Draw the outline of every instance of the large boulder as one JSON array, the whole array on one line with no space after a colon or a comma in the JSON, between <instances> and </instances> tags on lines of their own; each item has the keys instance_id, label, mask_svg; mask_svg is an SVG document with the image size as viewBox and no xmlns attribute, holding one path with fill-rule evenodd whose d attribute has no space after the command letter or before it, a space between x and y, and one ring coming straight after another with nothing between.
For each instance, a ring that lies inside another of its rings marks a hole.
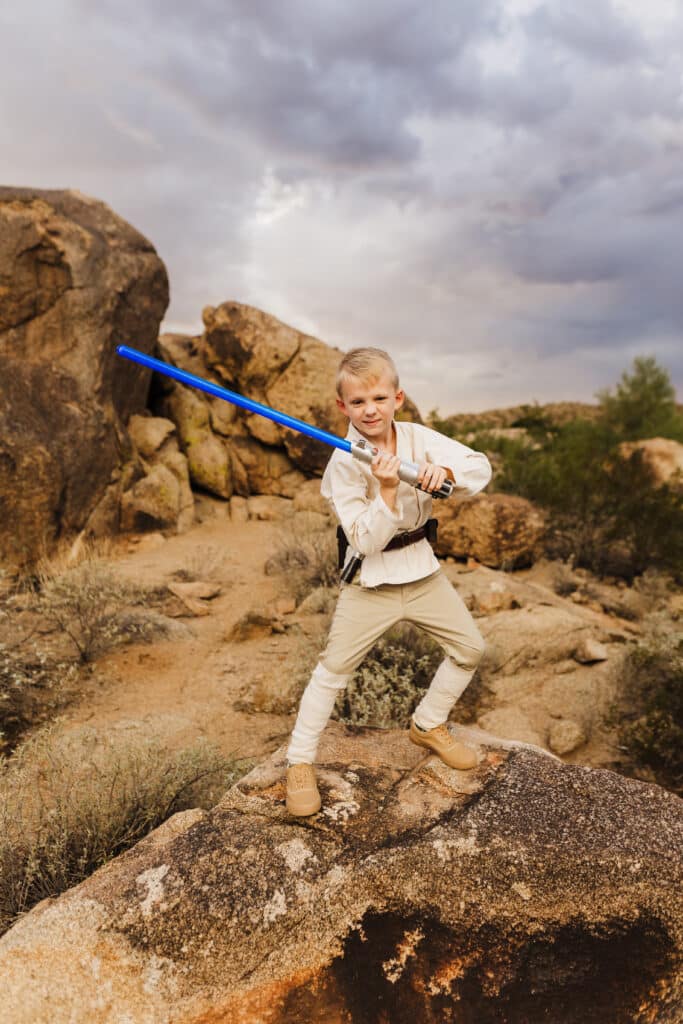
<instances>
[{"instance_id":1,"label":"large boulder","mask_svg":"<svg viewBox=\"0 0 683 1024\"><path fill-rule=\"evenodd\" d=\"M437 554L463 557L470 556L487 566L509 570L531 565L541 552L545 525L543 513L530 502L522 497L500 493L484 493L461 501L442 501L434 503L434 514L438 521L438 531L436 548Z\"/></svg>"},{"instance_id":2,"label":"large boulder","mask_svg":"<svg viewBox=\"0 0 683 1024\"><path fill-rule=\"evenodd\" d=\"M683 802L668 791L603 770L566 765L538 749L459 727L460 737L479 743L483 760L474 772L455 772L408 743L405 732L349 728L331 722L321 743L318 772L324 808L309 819L291 819L284 808L284 746L232 788L214 810L181 813L61 898L44 902L19 921L0 942L4 1024L134 1021L139 1024L239 1021L245 1024L314 1021L500 1021L568 1024L677 1023L683 1016Z\"/></svg>"},{"instance_id":3,"label":"large boulder","mask_svg":"<svg viewBox=\"0 0 683 1024\"><path fill-rule=\"evenodd\" d=\"M652 472L654 484L659 486L666 484L674 487L683 488L683 444L671 439L658 437L634 442L624 442L619 445L619 454L626 458L631 457L635 451L640 452L644 463Z\"/></svg>"},{"instance_id":4,"label":"large boulder","mask_svg":"<svg viewBox=\"0 0 683 1024\"><path fill-rule=\"evenodd\" d=\"M107 485L131 449L124 426L131 414L144 410L151 375L116 356L116 343L127 342L151 354L168 301L168 284L165 268L149 241L101 202L71 191L0 188L0 378L3 396L0 405L0 558L27 564L59 535L82 529L100 501L111 499Z\"/></svg>"}]
</instances>

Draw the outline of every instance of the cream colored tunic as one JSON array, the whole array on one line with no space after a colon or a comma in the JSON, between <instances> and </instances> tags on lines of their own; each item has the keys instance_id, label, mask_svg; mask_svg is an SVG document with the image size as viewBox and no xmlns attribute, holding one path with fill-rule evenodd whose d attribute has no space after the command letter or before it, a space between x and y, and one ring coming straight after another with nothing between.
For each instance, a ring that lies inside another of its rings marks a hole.
<instances>
[{"instance_id":1,"label":"cream colored tunic","mask_svg":"<svg viewBox=\"0 0 683 1024\"><path fill-rule=\"evenodd\" d=\"M365 556L361 565L360 584L364 587L375 587L385 583L404 583L423 578L438 570L439 564L427 538L406 547L386 552L381 551L396 533L412 530L424 524L431 515L433 498L429 495L401 481L398 488L395 511L391 512L379 493L380 485L368 465L339 449L335 449L321 480L321 493L329 502L349 541L351 547ZM476 494L489 483L493 471L486 455L420 424L394 421L397 443L397 454L401 459L417 463L426 461L451 469L455 480L455 489L451 498L435 500L453 501ZM363 435L350 423L346 438L359 441Z\"/></svg>"}]
</instances>

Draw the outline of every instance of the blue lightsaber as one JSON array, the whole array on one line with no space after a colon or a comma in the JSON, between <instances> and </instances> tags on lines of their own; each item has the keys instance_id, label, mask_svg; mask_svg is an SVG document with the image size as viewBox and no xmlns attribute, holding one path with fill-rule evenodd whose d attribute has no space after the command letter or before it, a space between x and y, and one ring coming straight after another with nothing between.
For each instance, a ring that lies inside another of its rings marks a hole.
<instances>
[{"instance_id":1,"label":"blue lightsaber","mask_svg":"<svg viewBox=\"0 0 683 1024\"><path fill-rule=\"evenodd\" d=\"M360 461L371 464L380 449L366 440L352 441L345 439L255 401L191 373L164 362L126 345L117 345L117 354L150 369L172 378L187 386L194 387L211 395L230 402L243 409L262 416L305 435L347 452ZM430 491L418 484L419 464L401 459L398 475L401 480L438 498L450 497L454 484L447 478L438 490Z\"/></svg>"}]
</instances>

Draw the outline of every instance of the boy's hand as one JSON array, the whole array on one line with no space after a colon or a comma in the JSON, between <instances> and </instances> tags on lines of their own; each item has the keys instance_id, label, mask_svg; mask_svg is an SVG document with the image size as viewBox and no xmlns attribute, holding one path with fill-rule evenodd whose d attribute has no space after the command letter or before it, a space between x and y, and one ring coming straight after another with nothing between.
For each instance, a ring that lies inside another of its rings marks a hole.
<instances>
[{"instance_id":1,"label":"boy's hand","mask_svg":"<svg viewBox=\"0 0 683 1024\"><path fill-rule=\"evenodd\" d=\"M373 458L370 469L379 482L382 490L387 489L398 488L400 481L398 472L401 462L399 457L386 452L380 452Z\"/></svg>"},{"instance_id":2,"label":"boy's hand","mask_svg":"<svg viewBox=\"0 0 683 1024\"><path fill-rule=\"evenodd\" d=\"M420 463L418 475L418 482L423 489L431 492L440 488L449 474L447 470L443 467L432 464L428 462Z\"/></svg>"}]
</instances>

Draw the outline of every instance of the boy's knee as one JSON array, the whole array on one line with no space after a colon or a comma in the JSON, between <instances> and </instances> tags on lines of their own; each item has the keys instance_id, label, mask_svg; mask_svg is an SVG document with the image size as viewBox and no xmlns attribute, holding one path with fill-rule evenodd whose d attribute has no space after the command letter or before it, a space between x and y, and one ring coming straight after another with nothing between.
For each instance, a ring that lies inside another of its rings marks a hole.
<instances>
[{"instance_id":1,"label":"boy's knee","mask_svg":"<svg viewBox=\"0 0 683 1024\"><path fill-rule=\"evenodd\" d=\"M458 652L458 657L454 660L463 668L470 671L474 671L479 664L483 656L485 649L485 642L481 635L469 637L466 645L462 645Z\"/></svg>"},{"instance_id":2,"label":"boy's knee","mask_svg":"<svg viewBox=\"0 0 683 1024\"><path fill-rule=\"evenodd\" d=\"M311 681L326 688L338 690L343 690L351 677L352 673L345 671L342 666L338 670L333 666L326 664L319 660L312 674Z\"/></svg>"}]
</instances>

